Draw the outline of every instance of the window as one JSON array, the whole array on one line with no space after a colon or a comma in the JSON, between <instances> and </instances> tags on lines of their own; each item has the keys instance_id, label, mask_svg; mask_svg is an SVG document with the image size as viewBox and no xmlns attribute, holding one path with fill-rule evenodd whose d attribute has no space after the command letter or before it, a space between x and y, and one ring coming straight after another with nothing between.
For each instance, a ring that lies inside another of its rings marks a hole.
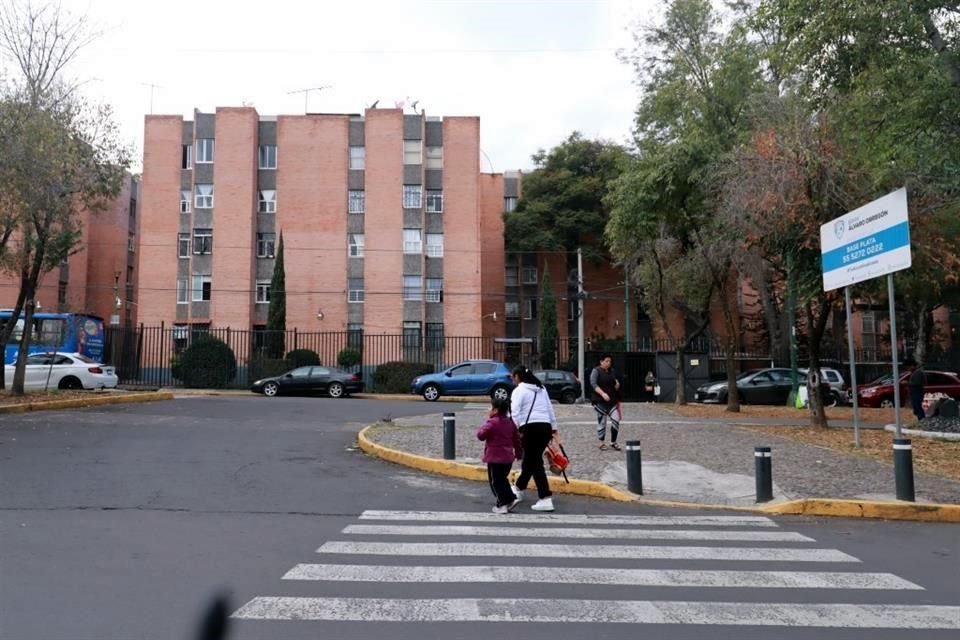
<instances>
[{"instance_id":1,"label":"window","mask_svg":"<svg viewBox=\"0 0 960 640\"><path fill-rule=\"evenodd\" d=\"M348 302L353 303L360 303L364 302L364 278L348 278Z\"/></svg>"},{"instance_id":2,"label":"window","mask_svg":"<svg viewBox=\"0 0 960 640\"><path fill-rule=\"evenodd\" d=\"M408 301L419 301L423 300L422 281L420 275L403 275L403 300Z\"/></svg>"},{"instance_id":3,"label":"window","mask_svg":"<svg viewBox=\"0 0 960 640\"><path fill-rule=\"evenodd\" d=\"M189 300L188 291L188 284L189 284L187 279L177 279L177 304L187 304Z\"/></svg>"},{"instance_id":4,"label":"window","mask_svg":"<svg viewBox=\"0 0 960 640\"><path fill-rule=\"evenodd\" d=\"M426 278L426 301L435 303L442 302L443 278Z\"/></svg>"},{"instance_id":5,"label":"window","mask_svg":"<svg viewBox=\"0 0 960 640\"><path fill-rule=\"evenodd\" d=\"M197 209L206 208L213 208L214 204L214 186L211 184L195 184L195 206Z\"/></svg>"},{"instance_id":6,"label":"window","mask_svg":"<svg viewBox=\"0 0 960 640\"><path fill-rule=\"evenodd\" d=\"M364 213L365 207L365 191L361 190L352 190L348 192L348 212L351 214L360 214Z\"/></svg>"},{"instance_id":7,"label":"window","mask_svg":"<svg viewBox=\"0 0 960 640\"><path fill-rule=\"evenodd\" d=\"M422 187L419 185L403 185L403 208L420 208L422 205Z\"/></svg>"},{"instance_id":8,"label":"window","mask_svg":"<svg viewBox=\"0 0 960 640\"><path fill-rule=\"evenodd\" d=\"M258 213L276 213L276 190L260 190L258 197Z\"/></svg>"},{"instance_id":9,"label":"window","mask_svg":"<svg viewBox=\"0 0 960 640\"><path fill-rule=\"evenodd\" d=\"M354 349L362 349L363 343L363 323L348 323L347 328L347 346Z\"/></svg>"},{"instance_id":10,"label":"window","mask_svg":"<svg viewBox=\"0 0 960 640\"><path fill-rule=\"evenodd\" d=\"M361 170L365 169L365 147L359 146L351 146L349 149L349 169L354 170Z\"/></svg>"},{"instance_id":11,"label":"window","mask_svg":"<svg viewBox=\"0 0 960 640\"><path fill-rule=\"evenodd\" d=\"M527 299L523 301L523 319L530 320L534 318L536 314L536 305L535 300L531 299Z\"/></svg>"},{"instance_id":12,"label":"window","mask_svg":"<svg viewBox=\"0 0 960 640\"><path fill-rule=\"evenodd\" d=\"M493 363L475 363L473 366L473 375L487 375L495 373L497 365Z\"/></svg>"},{"instance_id":13,"label":"window","mask_svg":"<svg viewBox=\"0 0 960 640\"><path fill-rule=\"evenodd\" d=\"M364 234L348 234L348 257L359 258L364 256Z\"/></svg>"},{"instance_id":14,"label":"window","mask_svg":"<svg viewBox=\"0 0 960 640\"><path fill-rule=\"evenodd\" d=\"M190 235L187 233L180 233L178 236L178 258L184 259L185 258L189 258L190 252Z\"/></svg>"},{"instance_id":15,"label":"window","mask_svg":"<svg viewBox=\"0 0 960 640\"><path fill-rule=\"evenodd\" d=\"M525 267L523 270L523 284L531 284L536 285L538 282L538 275L536 267Z\"/></svg>"},{"instance_id":16,"label":"window","mask_svg":"<svg viewBox=\"0 0 960 640\"><path fill-rule=\"evenodd\" d=\"M128 266L127 269L126 292L126 300L131 302L134 298L133 293L134 285L134 266Z\"/></svg>"},{"instance_id":17,"label":"window","mask_svg":"<svg viewBox=\"0 0 960 640\"><path fill-rule=\"evenodd\" d=\"M276 145L259 145L259 160L258 165L260 169L276 169L277 165L277 149Z\"/></svg>"},{"instance_id":18,"label":"window","mask_svg":"<svg viewBox=\"0 0 960 640\"><path fill-rule=\"evenodd\" d=\"M209 138L199 138L195 141L197 146L196 153L196 157L195 161L197 164L210 163L214 162L214 140Z\"/></svg>"},{"instance_id":19,"label":"window","mask_svg":"<svg viewBox=\"0 0 960 640\"><path fill-rule=\"evenodd\" d=\"M404 140L403 145L403 160L404 164L408 164L417 165L422 164L422 144L420 140Z\"/></svg>"},{"instance_id":20,"label":"window","mask_svg":"<svg viewBox=\"0 0 960 640\"><path fill-rule=\"evenodd\" d=\"M191 300L195 302L211 301L211 276L204 274L194 274L193 279L191 295Z\"/></svg>"},{"instance_id":21,"label":"window","mask_svg":"<svg viewBox=\"0 0 960 640\"><path fill-rule=\"evenodd\" d=\"M186 170L192 168L192 145L187 144L182 146L182 153L181 168Z\"/></svg>"},{"instance_id":22,"label":"window","mask_svg":"<svg viewBox=\"0 0 960 640\"><path fill-rule=\"evenodd\" d=\"M193 251L194 255L206 255L212 253L212 229L201 229L194 229L193 240Z\"/></svg>"},{"instance_id":23,"label":"window","mask_svg":"<svg viewBox=\"0 0 960 640\"><path fill-rule=\"evenodd\" d=\"M58 305L65 305L67 298L67 289L68 283L62 281L58 283Z\"/></svg>"},{"instance_id":24,"label":"window","mask_svg":"<svg viewBox=\"0 0 960 640\"><path fill-rule=\"evenodd\" d=\"M290 375L295 378L306 378L310 377L311 373L311 367L300 367L290 371Z\"/></svg>"},{"instance_id":25,"label":"window","mask_svg":"<svg viewBox=\"0 0 960 640\"><path fill-rule=\"evenodd\" d=\"M505 304L505 317L508 319L516 319L520 317L519 310L519 302L513 301L506 301Z\"/></svg>"},{"instance_id":26,"label":"window","mask_svg":"<svg viewBox=\"0 0 960 640\"><path fill-rule=\"evenodd\" d=\"M275 249L276 237L275 233L257 233L257 258L275 258Z\"/></svg>"},{"instance_id":27,"label":"window","mask_svg":"<svg viewBox=\"0 0 960 640\"><path fill-rule=\"evenodd\" d=\"M180 214L189 214L191 210L191 202L190 191L186 190L181 190L180 195Z\"/></svg>"},{"instance_id":28,"label":"window","mask_svg":"<svg viewBox=\"0 0 960 640\"><path fill-rule=\"evenodd\" d=\"M134 234L130 233L128 235L128 251L131 252L135 252L135 238Z\"/></svg>"},{"instance_id":29,"label":"window","mask_svg":"<svg viewBox=\"0 0 960 640\"><path fill-rule=\"evenodd\" d=\"M440 351L443 349L444 341L444 327L443 323L433 322L428 322L425 326L426 349L430 351Z\"/></svg>"},{"instance_id":30,"label":"window","mask_svg":"<svg viewBox=\"0 0 960 640\"><path fill-rule=\"evenodd\" d=\"M443 163L443 148L440 146L428 146L426 149L426 158L425 167L428 169L442 169Z\"/></svg>"},{"instance_id":31,"label":"window","mask_svg":"<svg viewBox=\"0 0 960 640\"><path fill-rule=\"evenodd\" d=\"M505 286L511 286L515 287L519 285L518 277L518 268L515 266L506 266L505 269Z\"/></svg>"},{"instance_id":32,"label":"window","mask_svg":"<svg viewBox=\"0 0 960 640\"><path fill-rule=\"evenodd\" d=\"M429 213L442 213L443 209L443 194L442 190L428 190L426 193L426 211Z\"/></svg>"},{"instance_id":33,"label":"window","mask_svg":"<svg viewBox=\"0 0 960 640\"><path fill-rule=\"evenodd\" d=\"M403 252L406 254L420 254L422 251L421 230L417 229L403 229Z\"/></svg>"},{"instance_id":34,"label":"window","mask_svg":"<svg viewBox=\"0 0 960 640\"><path fill-rule=\"evenodd\" d=\"M518 198L514 197L504 197L504 212L511 212L515 211L518 202Z\"/></svg>"},{"instance_id":35,"label":"window","mask_svg":"<svg viewBox=\"0 0 960 640\"><path fill-rule=\"evenodd\" d=\"M426 233L426 253L428 257L435 258L441 258L444 254L444 237L442 233Z\"/></svg>"},{"instance_id":36,"label":"window","mask_svg":"<svg viewBox=\"0 0 960 640\"><path fill-rule=\"evenodd\" d=\"M268 304L270 301L270 289L271 281L256 281L256 304Z\"/></svg>"},{"instance_id":37,"label":"window","mask_svg":"<svg viewBox=\"0 0 960 640\"><path fill-rule=\"evenodd\" d=\"M403 324L403 345L405 349L419 349L421 337L421 323L414 321L405 321Z\"/></svg>"}]
</instances>

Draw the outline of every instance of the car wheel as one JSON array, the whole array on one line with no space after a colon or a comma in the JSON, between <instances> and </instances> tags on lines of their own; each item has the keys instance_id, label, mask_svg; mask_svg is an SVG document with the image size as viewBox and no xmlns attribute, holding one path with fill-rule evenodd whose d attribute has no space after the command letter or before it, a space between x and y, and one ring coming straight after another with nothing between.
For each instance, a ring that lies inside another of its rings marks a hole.
<instances>
[{"instance_id":1,"label":"car wheel","mask_svg":"<svg viewBox=\"0 0 960 640\"><path fill-rule=\"evenodd\" d=\"M491 394L492 399L504 400L509 400L510 396L509 390L505 386L499 385L492 389Z\"/></svg>"},{"instance_id":2,"label":"car wheel","mask_svg":"<svg viewBox=\"0 0 960 640\"><path fill-rule=\"evenodd\" d=\"M342 384L338 382L332 382L328 388L328 395L332 398L340 398L344 396L344 388Z\"/></svg>"},{"instance_id":3,"label":"car wheel","mask_svg":"<svg viewBox=\"0 0 960 640\"><path fill-rule=\"evenodd\" d=\"M279 391L279 387L277 383L273 382L269 382L264 385L263 392L265 396L269 397L273 397L277 395Z\"/></svg>"},{"instance_id":4,"label":"car wheel","mask_svg":"<svg viewBox=\"0 0 960 640\"><path fill-rule=\"evenodd\" d=\"M894 403L893 399L887 398L886 398L881 401L880 406L882 408L894 408Z\"/></svg>"},{"instance_id":5,"label":"car wheel","mask_svg":"<svg viewBox=\"0 0 960 640\"><path fill-rule=\"evenodd\" d=\"M428 384L423 388L422 393L425 400L433 402L437 400L440 396L440 389L434 384Z\"/></svg>"},{"instance_id":6,"label":"car wheel","mask_svg":"<svg viewBox=\"0 0 960 640\"><path fill-rule=\"evenodd\" d=\"M561 403L568 404L574 404L578 398L577 394L573 391L567 391L563 392L560 399Z\"/></svg>"},{"instance_id":7,"label":"car wheel","mask_svg":"<svg viewBox=\"0 0 960 640\"><path fill-rule=\"evenodd\" d=\"M68 376L60 380L58 388L62 390L78 390L83 388L81 381L77 378L73 376Z\"/></svg>"}]
</instances>

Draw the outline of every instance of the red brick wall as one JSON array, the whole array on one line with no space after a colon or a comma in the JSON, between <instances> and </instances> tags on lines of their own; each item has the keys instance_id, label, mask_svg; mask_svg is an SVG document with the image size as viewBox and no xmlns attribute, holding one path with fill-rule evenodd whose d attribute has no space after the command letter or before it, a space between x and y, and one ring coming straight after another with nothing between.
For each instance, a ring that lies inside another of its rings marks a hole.
<instances>
[{"instance_id":1,"label":"red brick wall","mask_svg":"<svg viewBox=\"0 0 960 640\"><path fill-rule=\"evenodd\" d=\"M481 198L481 313L483 317L481 329L483 336L501 337L506 336L503 293L505 289L504 275L505 269L503 204L504 192L504 180L502 174L483 174L479 175ZM497 316L496 321L491 317L494 312Z\"/></svg>"},{"instance_id":2,"label":"red brick wall","mask_svg":"<svg viewBox=\"0 0 960 640\"><path fill-rule=\"evenodd\" d=\"M257 140L258 116L253 108L217 108L216 113L216 135L214 165L214 197L211 320L218 327L249 329L251 325L251 312L254 301L254 252L257 193Z\"/></svg>"},{"instance_id":3,"label":"red brick wall","mask_svg":"<svg viewBox=\"0 0 960 640\"><path fill-rule=\"evenodd\" d=\"M276 237L283 233L285 247L284 262L288 294L286 299L287 327L305 331L345 331L347 326L346 277L348 117L344 116L283 116L278 119L278 147ZM317 316L320 310L324 316L321 321Z\"/></svg>"},{"instance_id":4,"label":"red brick wall","mask_svg":"<svg viewBox=\"0 0 960 640\"><path fill-rule=\"evenodd\" d=\"M127 306L125 287L128 255L129 209L131 190L131 178L127 176L120 194L107 208L98 213L85 213L84 249L74 257L82 258L78 266L85 274L85 305L73 309L85 309L101 316L109 324L112 313L118 313L123 324ZM120 277L117 295L121 300L122 308L115 310L114 279L118 272ZM75 280L77 273L71 260L70 275L70 288L83 286L80 280ZM135 305L131 317L135 318Z\"/></svg>"},{"instance_id":5,"label":"red brick wall","mask_svg":"<svg viewBox=\"0 0 960 640\"><path fill-rule=\"evenodd\" d=\"M176 243L178 230L181 171L182 118L178 116L147 116L145 121L143 176L140 203L140 243L135 271L137 279L139 320L146 325L173 324L176 312L176 284L177 274Z\"/></svg>"},{"instance_id":6,"label":"red brick wall","mask_svg":"<svg viewBox=\"0 0 960 640\"><path fill-rule=\"evenodd\" d=\"M365 331L369 334L396 334L402 331L403 313L401 298L403 266L402 243L403 216L402 199L403 175L403 115L401 109L372 109L366 111L365 133L366 161L365 245L364 282L365 289L364 318ZM343 288L347 282L343 267L335 276ZM448 239L445 251L445 264L451 246ZM345 248L346 238L344 234L341 241ZM451 286L445 280L444 287Z\"/></svg>"},{"instance_id":7,"label":"red brick wall","mask_svg":"<svg viewBox=\"0 0 960 640\"><path fill-rule=\"evenodd\" d=\"M481 294L481 251L482 247L479 175L479 117L448 117L443 120L444 159L443 172L444 204L444 288L451 293L444 298L444 320L446 336L478 336L483 334ZM503 194L500 190L500 209L502 210Z\"/></svg>"}]
</instances>

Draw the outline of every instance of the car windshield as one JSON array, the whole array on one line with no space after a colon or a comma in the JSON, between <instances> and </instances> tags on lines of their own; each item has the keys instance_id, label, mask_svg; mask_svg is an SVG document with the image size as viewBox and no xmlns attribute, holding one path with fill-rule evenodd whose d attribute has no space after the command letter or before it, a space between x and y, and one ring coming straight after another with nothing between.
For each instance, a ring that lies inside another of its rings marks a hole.
<instances>
[{"instance_id":1,"label":"car windshield","mask_svg":"<svg viewBox=\"0 0 960 640\"><path fill-rule=\"evenodd\" d=\"M884 374L867 384L874 385L892 384L893 380L892 374Z\"/></svg>"}]
</instances>

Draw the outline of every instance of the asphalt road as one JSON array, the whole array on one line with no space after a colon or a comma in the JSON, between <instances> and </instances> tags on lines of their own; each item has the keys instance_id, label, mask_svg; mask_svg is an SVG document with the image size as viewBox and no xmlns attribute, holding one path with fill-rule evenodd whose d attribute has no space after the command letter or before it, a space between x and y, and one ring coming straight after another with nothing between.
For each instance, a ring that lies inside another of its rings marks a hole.
<instances>
[{"instance_id":1,"label":"asphalt road","mask_svg":"<svg viewBox=\"0 0 960 640\"><path fill-rule=\"evenodd\" d=\"M484 485L426 476L366 457L352 448L358 427L384 417L436 412L439 438L441 412L457 409L450 404L240 396L192 398L160 403L0 417L0 640L181 640L195 637L198 620L215 592L229 595L231 640L367 638L386 633L399 640L419 638L634 638L639 632L674 638L956 638L960 628L960 526L794 518L748 521L722 519L739 514L664 510L558 496L558 520L486 516L491 500ZM662 518L654 520L561 519L577 514ZM719 515L721 520L694 523L679 518ZM869 624L916 627L908 630L859 628ZM561 622L564 618L591 619L593 623Z\"/></svg>"}]
</instances>

